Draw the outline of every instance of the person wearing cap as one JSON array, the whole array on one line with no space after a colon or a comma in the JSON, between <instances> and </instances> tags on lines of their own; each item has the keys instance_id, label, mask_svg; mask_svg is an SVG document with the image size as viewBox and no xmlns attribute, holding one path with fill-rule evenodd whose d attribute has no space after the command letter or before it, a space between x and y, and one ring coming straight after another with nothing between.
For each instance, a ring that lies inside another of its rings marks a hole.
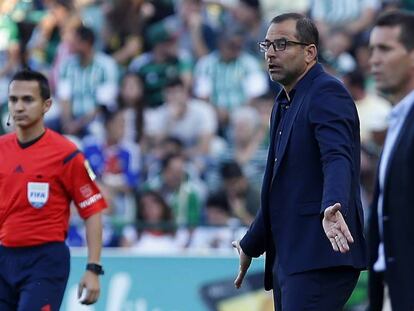
<instances>
[{"instance_id":1,"label":"person wearing cap","mask_svg":"<svg viewBox=\"0 0 414 311\"><path fill-rule=\"evenodd\" d=\"M31 311L35 310L50 311L59 310L69 276L70 264L70 253L65 241L67 235L70 212L70 203L74 202L81 217L85 223L88 248L88 264L79 285L79 296L83 304L91 304L97 301L100 291L99 275L103 273L100 258L102 239L102 229L101 212L107 205L94 180L94 176L82 154L72 142L44 126L44 115L51 108L50 90L47 79L39 72L25 70L15 73L9 85L8 107L10 114L9 125L14 124L15 132L0 136L0 311Z\"/></svg>"}]
</instances>

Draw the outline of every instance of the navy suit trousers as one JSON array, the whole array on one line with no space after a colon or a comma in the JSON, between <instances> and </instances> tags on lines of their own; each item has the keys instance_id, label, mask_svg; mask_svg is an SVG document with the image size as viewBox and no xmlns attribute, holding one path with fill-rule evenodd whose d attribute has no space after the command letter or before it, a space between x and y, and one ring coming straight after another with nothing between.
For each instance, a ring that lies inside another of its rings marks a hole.
<instances>
[{"instance_id":1,"label":"navy suit trousers","mask_svg":"<svg viewBox=\"0 0 414 311\"><path fill-rule=\"evenodd\" d=\"M290 275L286 275L281 267L279 266L273 292L276 311L342 311L345 304L352 293L355 287L359 277L360 271L351 267L335 267L303 272Z\"/></svg>"}]
</instances>

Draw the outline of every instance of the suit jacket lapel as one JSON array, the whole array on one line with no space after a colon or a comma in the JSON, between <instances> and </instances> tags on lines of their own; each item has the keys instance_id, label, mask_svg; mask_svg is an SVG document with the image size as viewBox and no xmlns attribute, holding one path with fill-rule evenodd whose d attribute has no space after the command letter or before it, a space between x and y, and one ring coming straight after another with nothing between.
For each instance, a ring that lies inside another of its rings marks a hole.
<instances>
[{"instance_id":1,"label":"suit jacket lapel","mask_svg":"<svg viewBox=\"0 0 414 311\"><path fill-rule=\"evenodd\" d=\"M275 101L272 111L271 115L270 134L270 141L267 159L265 172L262 184L262 188L261 195L262 206L267 206L268 199L269 189L271 182L272 174L274 166L274 161L275 139L277 127L275 123L277 119L277 115L279 110L279 104Z\"/></svg>"},{"instance_id":2,"label":"suit jacket lapel","mask_svg":"<svg viewBox=\"0 0 414 311\"><path fill-rule=\"evenodd\" d=\"M414 117L414 105L412 105L412 106L404 121L404 123L400 131L393 147L390 154L385 171L384 184L384 193L386 188L388 180L388 172L390 168L392 162L395 155L396 151L399 147L401 140L404 136L405 132L409 129L408 128L412 123L412 121Z\"/></svg>"},{"instance_id":3,"label":"suit jacket lapel","mask_svg":"<svg viewBox=\"0 0 414 311\"><path fill-rule=\"evenodd\" d=\"M278 158L274 165L273 170L272 183L276 174L281 162L287 146L296 116L300 109L302 105L305 98L306 94L310 87L314 79L314 78L324 71L320 64L316 64L297 84L296 89L296 93L292 102L289 109L290 109L286 116L286 122L283 130L285 134L281 136L279 154L275 155Z\"/></svg>"}]
</instances>

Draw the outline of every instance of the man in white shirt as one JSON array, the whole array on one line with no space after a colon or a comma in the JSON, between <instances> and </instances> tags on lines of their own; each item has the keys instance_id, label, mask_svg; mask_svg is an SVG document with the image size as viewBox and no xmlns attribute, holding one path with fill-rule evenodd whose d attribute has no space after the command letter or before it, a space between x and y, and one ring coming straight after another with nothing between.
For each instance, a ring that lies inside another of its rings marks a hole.
<instances>
[{"instance_id":1,"label":"man in white shirt","mask_svg":"<svg viewBox=\"0 0 414 311\"><path fill-rule=\"evenodd\" d=\"M153 110L148 110L146 113L145 132L149 139L160 141L170 136L178 138L184 143L186 154L191 157L200 157L207 156L210 152L210 146L217 130L217 118L213 107L204 101L191 98L183 82L179 78L169 82L164 91L165 104Z\"/></svg>"},{"instance_id":2,"label":"man in white shirt","mask_svg":"<svg viewBox=\"0 0 414 311\"><path fill-rule=\"evenodd\" d=\"M400 11L393 11L379 17L371 34L370 41L371 56L370 61L372 73L376 81L377 89L388 97L394 106L391 112L389 126L380 163L374 200L371 209L369 232L370 307L369 311L382 310L383 292L383 283L388 286L392 306L392 310L414 310L414 227L412 223L414 216L414 126L413 120L414 116L414 38L411 33L414 28L414 14Z\"/></svg>"}]
</instances>

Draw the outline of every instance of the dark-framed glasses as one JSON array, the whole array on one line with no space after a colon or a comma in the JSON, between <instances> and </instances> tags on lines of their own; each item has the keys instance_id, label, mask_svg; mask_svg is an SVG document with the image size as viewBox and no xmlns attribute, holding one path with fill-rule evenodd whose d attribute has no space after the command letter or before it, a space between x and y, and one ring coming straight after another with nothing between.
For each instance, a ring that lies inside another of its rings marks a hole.
<instances>
[{"instance_id":1,"label":"dark-framed glasses","mask_svg":"<svg viewBox=\"0 0 414 311\"><path fill-rule=\"evenodd\" d=\"M284 38L280 38L273 41L266 40L264 41L258 42L259 47L261 52L268 52L269 48L272 46L275 51L281 51L285 50L288 44L294 44L306 46L310 44L308 43L300 42L296 41L288 40Z\"/></svg>"}]
</instances>

